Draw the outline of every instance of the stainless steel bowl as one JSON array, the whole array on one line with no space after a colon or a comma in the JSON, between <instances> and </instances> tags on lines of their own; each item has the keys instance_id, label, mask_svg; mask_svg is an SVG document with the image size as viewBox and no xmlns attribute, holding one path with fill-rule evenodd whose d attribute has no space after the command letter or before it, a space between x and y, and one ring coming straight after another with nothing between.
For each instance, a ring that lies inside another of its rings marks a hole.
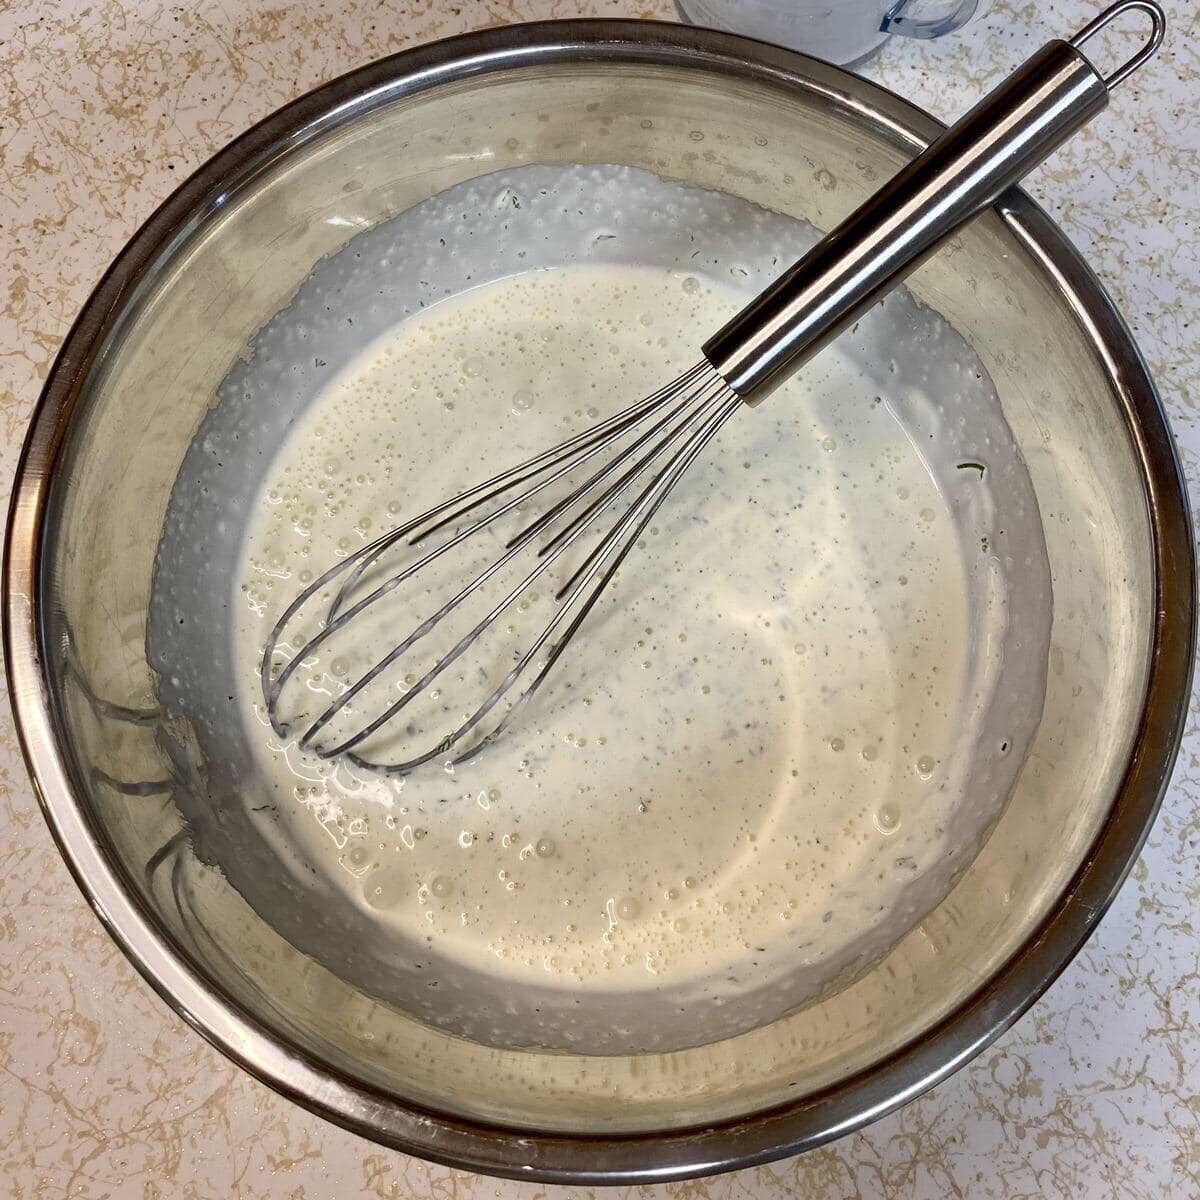
<instances>
[{"instance_id":1,"label":"stainless steel bowl","mask_svg":"<svg viewBox=\"0 0 1200 1200\"><path fill-rule=\"evenodd\" d=\"M191 852L176 797L205 787L203 762L171 765L163 741L188 738L159 708L145 644L150 579L167 499L185 449L236 354L296 290L315 262L364 229L465 178L524 162L621 162L741 195L828 228L940 130L933 119L868 82L802 56L723 34L644 22L567 22L491 30L410 51L345 76L279 111L216 156L159 208L104 277L68 336L43 392L21 460L8 530L4 609L11 693L30 770L62 853L103 922L146 978L197 1030L256 1076L314 1111L378 1141L442 1162L520 1178L605 1182L670 1179L744 1166L815 1146L880 1116L956 1070L1027 1009L1080 948L1129 870L1155 814L1178 745L1188 694L1195 621L1193 544L1181 478L1162 409L1137 348L1101 286L1044 213L1016 190L914 276L911 287L972 341L993 377L1037 491L1053 575L1055 611L1046 715L1013 799L990 841L944 903L853 988L855 1005L835 996L740 1037L662 1056L588 1057L488 1048L432 1029L367 997L293 949Z\"/></svg>"}]
</instances>

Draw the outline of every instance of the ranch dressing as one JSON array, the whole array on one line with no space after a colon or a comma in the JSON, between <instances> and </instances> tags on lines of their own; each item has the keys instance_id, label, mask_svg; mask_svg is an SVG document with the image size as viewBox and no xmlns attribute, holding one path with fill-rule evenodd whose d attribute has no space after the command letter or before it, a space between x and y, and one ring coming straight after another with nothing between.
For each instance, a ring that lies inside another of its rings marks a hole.
<instances>
[{"instance_id":1,"label":"ranch dressing","mask_svg":"<svg viewBox=\"0 0 1200 1200\"><path fill-rule=\"evenodd\" d=\"M672 495L546 685L547 697L477 758L448 772L434 764L402 779L315 759L266 725L257 671L268 630L307 579L394 523L616 411L698 361L697 344L732 315L773 269L764 245L745 247L733 270L687 260L645 267L583 255L575 263L505 273L425 307L343 358L274 450L246 525L230 593L234 710L254 764L253 819L294 872L308 872L377 933L370 987L386 995L387 963L418 954L434 982L439 971L492 981L502 996L537 988L568 1006L599 999L669 997L716 1011L775 982L797 1000L817 994L876 958L944 895L1000 812L1036 723L1044 651L1035 635L1016 654L1010 626L1011 562L1005 565L994 481L1023 472L988 386L965 347L955 396L944 396L944 378L901 369L866 352L895 331L867 329L827 350L759 408L737 412ZM960 343L935 315L898 296L880 316L941 357ZM318 650L298 676L335 696L351 669ZM401 635L392 615L357 632L378 655ZM575 1043L567 1018L549 1044ZM591 1033L582 1042L604 1050L606 1035ZM671 199L689 190L653 181Z\"/></svg>"}]
</instances>

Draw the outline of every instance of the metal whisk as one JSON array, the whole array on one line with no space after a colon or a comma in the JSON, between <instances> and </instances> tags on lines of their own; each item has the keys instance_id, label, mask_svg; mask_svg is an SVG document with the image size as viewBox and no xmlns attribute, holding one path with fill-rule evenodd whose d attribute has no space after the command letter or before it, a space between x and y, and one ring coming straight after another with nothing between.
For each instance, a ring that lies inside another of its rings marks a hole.
<instances>
[{"instance_id":1,"label":"metal whisk","mask_svg":"<svg viewBox=\"0 0 1200 1200\"><path fill-rule=\"evenodd\" d=\"M1155 0L1121 0L1070 40L1047 44L702 346L703 360L663 388L560 444L469 488L391 530L324 571L295 598L272 629L263 654L260 678L270 723L282 737L301 727L299 743L324 758L340 756L374 769L401 774L432 760L462 763L500 735L545 680L664 501L719 430L744 405L755 406L920 263L950 234L987 206L1105 107L1111 90L1153 55L1163 40L1166 19ZM436 700L451 668L493 631L502 615L526 608L556 562L567 576L553 591L547 623L523 648L505 651L498 681L479 668L483 699L453 714L447 705L430 748L398 756L364 752L371 740L410 720L414 702ZM285 692L317 651L361 628L383 598L420 585L441 570L448 577L431 588L432 612L349 682L308 689L318 708L284 719ZM1079 48L1115 17L1133 8L1149 16L1152 31L1140 50L1117 70L1104 77ZM401 666L433 634L449 631L451 644L421 671L396 678ZM516 517L519 529L500 541L494 555L456 574L453 559L496 542L500 521ZM316 598L324 609L318 631L287 643L302 611ZM414 552L413 560L389 570L392 553Z\"/></svg>"}]
</instances>

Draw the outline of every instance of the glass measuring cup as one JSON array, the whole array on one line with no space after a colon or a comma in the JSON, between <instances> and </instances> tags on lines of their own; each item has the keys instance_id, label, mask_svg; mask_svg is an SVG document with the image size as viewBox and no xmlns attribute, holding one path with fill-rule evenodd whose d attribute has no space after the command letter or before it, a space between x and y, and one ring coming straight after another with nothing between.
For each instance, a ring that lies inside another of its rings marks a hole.
<instances>
[{"instance_id":1,"label":"glass measuring cup","mask_svg":"<svg viewBox=\"0 0 1200 1200\"><path fill-rule=\"evenodd\" d=\"M783 45L839 65L855 64L877 51L891 34L924 39L936 38L960 28L986 6L985 0L779 0L676 0L676 6L683 21L744 34Z\"/></svg>"}]
</instances>

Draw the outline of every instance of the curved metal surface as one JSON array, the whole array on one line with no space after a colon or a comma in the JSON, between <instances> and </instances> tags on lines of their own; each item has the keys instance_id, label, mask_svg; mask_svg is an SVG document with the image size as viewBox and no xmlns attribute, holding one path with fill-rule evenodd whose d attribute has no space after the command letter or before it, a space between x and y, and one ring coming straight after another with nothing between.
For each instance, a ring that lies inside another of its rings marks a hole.
<instances>
[{"instance_id":1,"label":"curved metal surface","mask_svg":"<svg viewBox=\"0 0 1200 1200\"><path fill-rule=\"evenodd\" d=\"M882 187L805 256L704 344L702 351L733 390L752 406L758 404L929 256L960 226L991 204L999 194L1041 162L1107 105L1108 88L1084 55L1063 41L1048 43L979 102L942 137Z\"/></svg>"},{"instance_id":2,"label":"curved metal surface","mask_svg":"<svg viewBox=\"0 0 1200 1200\"><path fill-rule=\"evenodd\" d=\"M123 883L98 831L74 797L67 762L58 743L45 673L38 591L43 515L64 432L96 353L153 262L268 163L332 125L381 103L482 73L554 62L651 62L745 78L783 89L801 89L916 152L942 131L938 122L884 90L815 60L731 35L643 21L568 21L489 30L408 51L346 75L270 116L210 160L156 211L101 280L65 340L37 406L19 464L8 522L3 590L4 632L10 691L24 753L48 823L76 880L107 928L151 985L203 1036L259 1079L325 1118L381 1143L440 1162L509 1177L549 1181L615 1183L677 1179L753 1165L820 1145L884 1115L954 1072L1010 1025L1043 993L1089 936L1134 862L1165 790L1186 715L1195 638L1195 580L1193 539L1181 475L1162 408L1138 348L1102 287L1046 215L1020 191L1008 191L996 206L1007 225L1061 291L1110 376L1144 472L1156 570L1156 618L1142 722L1117 801L1073 881L1018 955L927 1035L859 1075L799 1102L712 1127L632 1137L555 1137L473 1123L408 1106L300 1054L223 995L162 932Z\"/></svg>"}]
</instances>

